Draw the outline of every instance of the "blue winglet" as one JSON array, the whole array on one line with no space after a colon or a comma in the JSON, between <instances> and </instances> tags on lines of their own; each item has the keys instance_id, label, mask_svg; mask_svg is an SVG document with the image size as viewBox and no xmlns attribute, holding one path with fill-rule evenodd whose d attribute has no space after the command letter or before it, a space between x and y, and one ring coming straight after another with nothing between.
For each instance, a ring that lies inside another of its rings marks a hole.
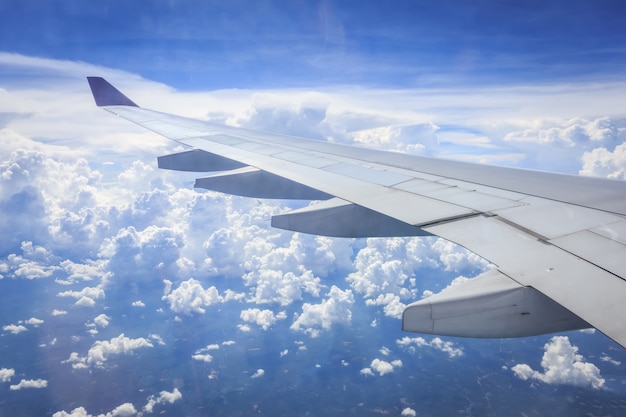
<instances>
[{"instance_id":1,"label":"blue winglet","mask_svg":"<svg viewBox=\"0 0 626 417\"><path fill-rule=\"evenodd\" d=\"M102 77L87 77L93 96L98 107L118 105L140 107L123 94Z\"/></svg>"}]
</instances>

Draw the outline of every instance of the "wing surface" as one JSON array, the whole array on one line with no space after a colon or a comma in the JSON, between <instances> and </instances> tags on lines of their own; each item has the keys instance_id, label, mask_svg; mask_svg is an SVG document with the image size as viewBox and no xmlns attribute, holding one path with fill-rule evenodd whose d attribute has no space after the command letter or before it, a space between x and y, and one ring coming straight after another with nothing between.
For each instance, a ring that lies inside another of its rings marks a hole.
<instances>
[{"instance_id":1,"label":"wing surface","mask_svg":"<svg viewBox=\"0 0 626 417\"><path fill-rule=\"evenodd\" d=\"M347 237L436 235L461 245L492 262L494 269L464 284L408 306L403 317L403 328L408 331L474 337L512 337L591 327L595 327L621 345L626 346L626 256L626 182L482 165L399 154L217 125L141 108L100 77L88 77L97 104L112 113L189 147L188 151L158 158L160 168L208 173L196 181L196 187L259 198L293 198L325 201L311 206L272 218L272 226L308 233Z\"/></svg>"}]
</instances>

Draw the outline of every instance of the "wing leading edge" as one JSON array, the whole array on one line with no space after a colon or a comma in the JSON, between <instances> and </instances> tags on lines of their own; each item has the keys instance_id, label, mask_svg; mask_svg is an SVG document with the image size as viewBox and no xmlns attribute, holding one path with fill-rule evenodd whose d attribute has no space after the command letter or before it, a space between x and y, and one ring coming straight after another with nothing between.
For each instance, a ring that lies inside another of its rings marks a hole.
<instances>
[{"instance_id":1,"label":"wing leading edge","mask_svg":"<svg viewBox=\"0 0 626 417\"><path fill-rule=\"evenodd\" d=\"M272 226L290 230L323 235L349 237L436 235L461 245L492 262L495 268L479 277L408 306L403 314L403 330L416 332L471 337L517 337L591 327L595 327L626 348L626 292L626 182L480 165L391 153L221 126L141 108L101 77L88 77L96 104L110 112L189 147L190 151L159 157L159 168L208 173L196 181L195 187L258 198L290 198L326 201L309 207L272 218Z\"/></svg>"}]
</instances>

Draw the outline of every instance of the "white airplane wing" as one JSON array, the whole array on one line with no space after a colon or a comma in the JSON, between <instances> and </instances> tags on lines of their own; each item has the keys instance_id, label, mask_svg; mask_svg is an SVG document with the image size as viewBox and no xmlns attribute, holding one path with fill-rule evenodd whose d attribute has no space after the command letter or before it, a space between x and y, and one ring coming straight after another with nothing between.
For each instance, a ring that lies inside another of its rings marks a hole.
<instances>
[{"instance_id":1,"label":"white airplane wing","mask_svg":"<svg viewBox=\"0 0 626 417\"><path fill-rule=\"evenodd\" d=\"M372 150L217 125L141 108L100 77L87 77L97 105L112 113L189 147L187 151L158 158L159 168L208 173L196 180L196 187L251 197L266 198L325 200L318 204L271 218L272 226L300 232L341 237L406 236L439 236L463 246L493 263L495 268L470 281L409 305L403 314L402 329L413 332L470 337L515 337L594 327L626 348L626 182L465 163Z\"/></svg>"}]
</instances>

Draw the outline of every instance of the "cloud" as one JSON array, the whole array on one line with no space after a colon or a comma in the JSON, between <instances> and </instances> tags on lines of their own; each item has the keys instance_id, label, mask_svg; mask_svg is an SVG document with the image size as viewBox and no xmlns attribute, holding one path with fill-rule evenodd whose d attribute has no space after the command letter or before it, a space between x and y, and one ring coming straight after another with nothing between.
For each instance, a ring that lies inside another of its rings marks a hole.
<instances>
[{"instance_id":1,"label":"cloud","mask_svg":"<svg viewBox=\"0 0 626 417\"><path fill-rule=\"evenodd\" d=\"M600 359L601 361L610 363L616 366L617 366L621 365L621 361L615 360L609 356L608 355L604 355L600 357Z\"/></svg>"},{"instance_id":2,"label":"cloud","mask_svg":"<svg viewBox=\"0 0 626 417\"><path fill-rule=\"evenodd\" d=\"M72 363L72 367L76 369L86 368L92 366L102 368L107 361L113 356L123 354L127 355L132 353L136 350L142 348L150 348L154 346L148 339L142 338L133 339L125 337L123 333L118 336L113 338L108 341L96 341L89 350L86 356L81 357L74 351L64 363Z\"/></svg>"},{"instance_id":3,"label":"cloud","mask_svg":"<svg viewBox=\"0 0 626 417\"><path fill-rule=\"evenodd\" d=\"M14 369L6 368L0 368L0 382L8 382L15 375L15 371Z\"/></svg>"},{"instance_id":4,"label":"cloud","mask_svg":"<svg viewBox=\"0 0 626 417\"><path fill-rule=\"evenodd\" d=\"M478 272L487 268L488 263L476 255L450 242L437 238L375 238L366 240L366 246L359 250L354 260L354 266L356 271L349 274L347 280L355 292L363 295L367 306L382 306L385 315L400 319L406 306L405 301L413 301L419 298L415 278L420 269L428 269L443 268L448 271L469 270Z\"/></svg>"},{"instance_id":5,"label":"cloud","mask_svg":"<svg viewBox=\"0 0 626 417\"><path fill-rule=\"evenodd\" d=\"M31 318L25 321L25 323L35 326L35 327L40 325L44 323L44 320L39 319L34 317Z\"/></svg>"},{"instance_id":6,"label":"cloud","mask_svg":"<svg viewBox=\"0 0 626 417\"><path fill-rule=\"evenodd\" d=\"M76 299L75 305L80 306L84 306L91 307L96 304L96 299L102 299L105 297L105 293L103 289L99 287L86 287L79 291L75 291L71 290L61 292L56 295L59 297L68 297Z\"/></svg>"},{"instance_id":7,"label":"cloud","mask_svg":"<svg viewBox=\"0 0 626 417\"><path fill-rule=\"evenodd\" d=\"M528 364L518 364L511 368L515 375L523 380L534 379L549 384L562 384L589 387L596 389L602 389L606 381L600 376L600 371L594 364L584 361L584 358L578 354L578 347L571 345L568 337L564 336L554 336L550 340L544 347L545 351L541 363L543 372L533 370Z\"/></svg>"},{"instance_id":8,"label":"cloud","mask_svg":"<svg viewBox=\"0 0 626 417\"><path fill-rule=\"evenodd\" d=\"M143 410L148 413L152 413L155 405L159 404L163 404L167 403L172 404L182 398L182 393L176 388L171 392L161 391L158 397L153 396L149 397L148 402L144 407Z\"/></svg>"},{"instance_id":9,"label":"cloud","mask_svg":"<svg viewBox=\"0 0 626 417\"><path fill-rule=\"evenodd\" d=\"M401 416L404 416L415 417L417 414L415 410L411 408L407 407L408 408L404 408L401 413Z\"/></svg>"},{"instance_id":10,"label":"cloud","mask_svg":"<svg viewBox=\"0 0 626 417\"><path fill-rule=\"evenodd\" d=\"M53 275L59 268L58 266L49 264L54 262L54 257L52 253L46 249L38 245L33 245L32 241L21 241L20 248L22 255L18 255L14 253L7 256L6 263L2 263L2 272L8 276L13 278L30 279L28 280L47 278Z\"/></svg>"},{"instance_id":11,"label":"cloud","mask_svg":"<svg viewBox=\"0 0 626 417\"><path fill-rule=\"evenodd\" d=\"M94 318L94 323L99 326L103 328L107 327L109 325L110 317L104 314L100 314Z\"/></svg>"},{"instance_id":12,"label":"cloud","mask_svg":"<svg viewBox=\"0 0 626 417\"><path fill-rule=\"evenodd\" d=\"M69 413L65 411L59 411L54 413L51 417L127 417L136 415L137 411L132 403L125 403L115 408L111 411L104 414L94 415L89 414L84 407L78 407L73 410Z\"/></svg>"},{"instance_id":13,"label":"cloud","mask_svg":"<svg viewBox=\"0 0 626 417\"><path fill-rule=\"evenodd\" d=\"M191 357L195 360L206 362L208 363L212 361L213 360L213 356L209 354L205 353L199 353L198 351Z\"/></svg>"},{"instance_id":14,"label":"cloud","mask_svg":"<svg viewBox=\"0 0 626 417\"><path fill-rule=\"evenodd\" d=\"M194 313L201 314L205 314L205 307L232 300L238 300L244 297L244 294L227 291L224 295L220 295L218 289L214 286L204 289L199 281L195 280L194 277L180 283L179 287L162 297L170 304L170 308L173 312L189 315Z\"/></svg>"},{"instance_id":15,"label":"cloud","mask_svg":"<svg viewBox=\"0 0 626 417\"><path fill-rule=\"evenodd\" d=\"M402 360L396 360L389 362L377 358L371 361L370 367L361 369L360 373L364 375L369 376L373 375L373 372L378 372L379 376L382 376L394 372L395 369L402 367Z\"/></svg>"},{"instance_id":16,"label":"cloud","mask_svg":"<svg viewBox=\"0 0 626 417\"><path fill-rule=\"evenodd\" d=\"M267 330L279 320L283 320L287 317L284 311L274 314L274 312L270 310L262 310L255 308L245 310L241 311L240 318L246 322L250 322L255 323L259 326L264 330Z\"/></svg>"},{"instance_id":17,"label":"cloud","mask_svg":"<svg viewBox=\"0 0 626 417\"><path fill-rule=\"evenodd\" d=\"M580 175L592 176L624 180L626 179L626 143L618 144L612 152L604 147L599 147L589 151L585 152L582 156L583 165L579 172Z\"/></svg>"},{"instance_id":18,"label":"cloud","mask_svg":"<svg viewBox=\"0 0 626 417\"><path fill-rule=\"evenodd\" d=\"M430 342L421 337L404 337L401 339L397 339L396 344L410 353L413 354L417 351L417 348L428 347L447 353L450 359L459 357L464 355L463 349L459 347L456 347L454 343L449 341L444 341L438 337L434 337Z\"/></svg>"},{"instance_id":19,"label":"cloud","mask_svg":"<svg viewBox=\"0 0 626 417\"><path fill-rule=\"evenodd\" d=\"M255 379L261 377L265 374L265 371L262 369L257 369L257 371L252 375L251 376L252 379Z\"/></svg>"},{"instance_id":20,"label":"cloud","mask_svg":"<svg viewBox=\"0 0 626 417\"><path fill-rule=\"evenodd\" d=\"M10 389L12 390L31 389L35 389L46 388L48 384L47 380L40 379L32 380L28 380L22 379L18 384L14 385L10 385Z\"/></svg>"},{"instance_id":21,"label":"cloud","mask_svg":"<svg viewBox=\"0 0 626 417\"><path fill-rule=\"evenodd\" d=\"M349 324L352 316L351 307L354 302L354 298L351 290L342 290L333 285L327 295L327 298L318 304L303 303L302 312L292 324L290 328L297 331L302 331L314 337L319 334L319 328L328 329L335 323Z\"/></svg>"},{"instance_id":22,"label":"cloud","mask_svg":"<svg viewBox=\"0 0 626 417\"><path fill-rule=\"evenodd\" d=\"M25 326L21 325L9 324L11 325L7 325L3 326L3 330L9 332L13 334L18 334L22 332L24 332L28 330Z\"/></svg>"}]
</instances>

